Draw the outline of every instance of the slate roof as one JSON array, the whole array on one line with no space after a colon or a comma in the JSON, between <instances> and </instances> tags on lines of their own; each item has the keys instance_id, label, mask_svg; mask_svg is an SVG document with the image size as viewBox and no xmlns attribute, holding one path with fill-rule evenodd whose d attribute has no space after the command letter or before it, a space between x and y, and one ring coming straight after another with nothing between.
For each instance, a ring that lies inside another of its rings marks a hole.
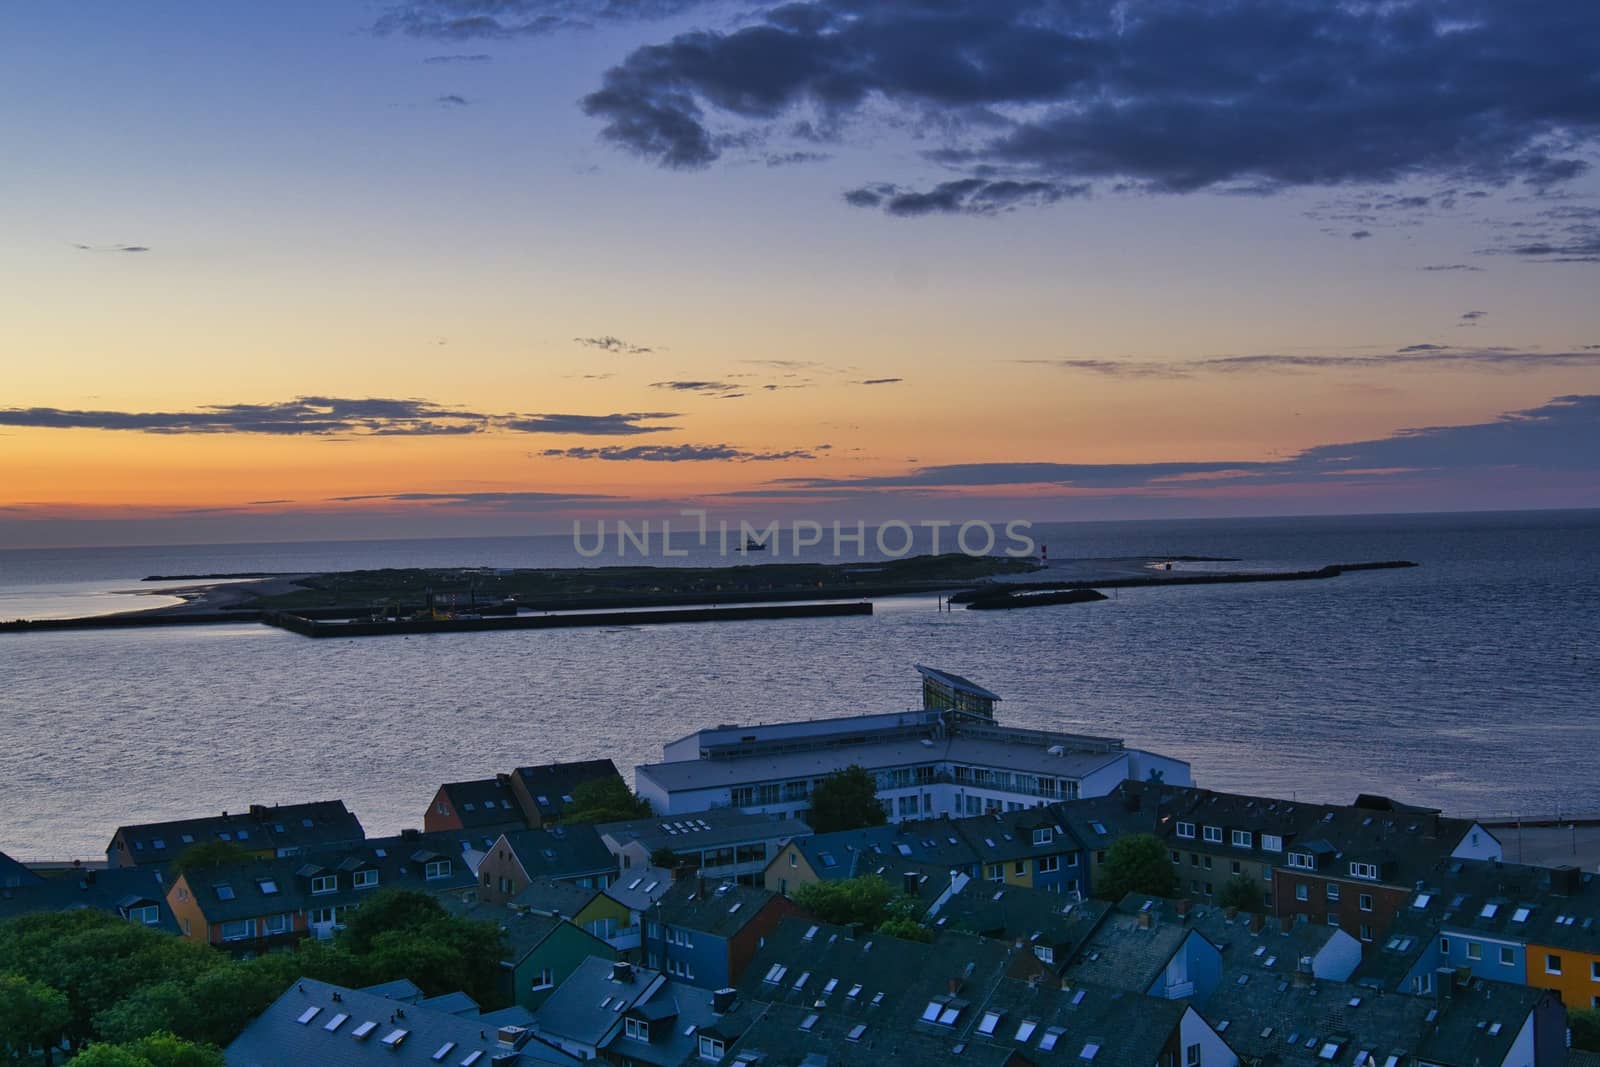
<instances>
[{"instance_id":1,"label":"slate roof","mask_svg":"<svg viewBox=\"0 0 1600 1067\"><path fill-rule=\"evenodd\" d=\"M558 818L571 803L574 790L583 783L621 776L612 760L608 759L591 760L520 767L513 772L524 785L543 819L547 821Z\"/></svg>"},{"instance_id":2,"label":"slate roof","mask_svg":"<svg viewBox=\"0 0 1600 1067\"><path fill-rule=\"evenodd\" d=\"M405 1004L366 991L349 989L303 977L256 1018L226 1049L223 1056L229 1067L278 1067L286 1063L315 1064L319 1067L359 1067L366 1064L442 1064L448 1067L486 1067L490 1065L575 1064L580 1061L532 1037L519 1044L499 1041L496 1025L484 1019L453 1015L416 1004ZM392 1045L396 1034L404 1034Z\"/></svg>"},{"instance_id":3,"label":"slate roof","mask_svg":"<svg viewBox=\"0 0 1600 1067\"><path fill-rule=\"evenodd\" d=\"M460 917L496 923L500 927L506 943L506 961L514 965L519 963L535 950L567 920L557 917L499 904L491 904L477 900L465 901L454 898L445 898L440 901L447 911ZM573 924L567 923L592 940L592 950L609 958L615 955L609 945Z\"/></svg>"},{"instance_id":4,"label":"slate roof","mask_svg":"<svg viewBox=\"0 0 1600 1067\"><path fill-rule=\"evenodd\" d=\"M1432 919L1403 908L1391 925L1383 942L1364 946L1362 960L1350 980L1361 985L1383 990L1408 992L1400 987L1419 965L1425 955L1433 953L1438 933L1437 916Z\"/></svg>"},{"instance_id":5,"label":"slate roof","mask_svg":"<svg viewBox=\"0 0 1600 1067\"><path fill-rule=\"evenodd\" d=\"M1048 982L1030 983L1006 977L976 1014L976 1029L982 1029L986 1012L1000 1013L993 1030L997 1041L1010 1043L1032 1062L1042 1065L1057 1063L1087 1064L1084 1053L1091 1046L1098 1047L1091 1062L1097 1067L1149 1067L1160 1060L1160 1053L1188 1010L1185 1002L1167 1000L1086 983L1063 988ZM1045 1048L1054 1032L1054 1048ZM1021 1033L1028 1033L1026 1040L1017 1040ZM1030 1032L1024 1024L1036 1024Z\"/></svg>"},{"instance_id":6,"label":"slate roof","mask_svg":"<svg viewBox=\"0 0 1600 1067\"><path fill-rule=\"evenodd\" d=\"M591 823L544 829L528 829L504 832L496 842L496 848L502 839L514 852L530 879L545 877L560 879L615 872L617 868L616 862Z\"/></svg>"},{"instance_id":7,"label":"slate roof","mask_svg":"<svg viewBox=\"0 0 1600 1067\"><path fill-rule=\"evenodd\" d=\"M706 990L668 980L623 1014L648 1022L650 1041L644 1042L627 1037L625 1028L605 1048L610 1057L667 1067L698 1061L699 1032L704 1027L715 1022L718 1017L712 1009L712 994Z\"/></svg>"},{"instance_id":8,"label":"slate roof","mask_svg":"<svg viewBox=\"0 0 1600 1067\"><path fill-rule=\"evenodd\" d=\"M1527 1017L1547 991L1478 980L1454 988L1445 999L1379 993L1367 987L1334 982L1297 982L1292 977L1275 980L1225 981L1205 1004L1204 1016L1240 1056L1265 1058L1284 1067L1355 1067L1368 1052L1381 1066L1389 1056L1399 1054L1399 1063L1409 1062L1407 1054L1442 1063L1502 1063Z\"/></svg>"},{"instance_id":9,"label":"slate roof","mask_svg":"<svg viewBox=\"0 0 1600 1067\"><path fill-rule=\"evenodd\" d=\"M622 1030L623 1013L664 981L661 972L631 965L624 980L616 979L612 961L592 956L582 962L546 1000L535 1013L538 1033L588 1045L603 1046L613 1033Z\"/></svg>"},{"instance_id":10,"label":"slate roof","mask_svg":"<svg viewBox=\"0 0 1600 1067\"><path fill-rule=\"evenodd\" d=\"M1445 930L1600 954L1600 881L1591 874L1571 867L1554 869L1481 861L1451 861L1441 864L1412 895L1403 913L1422 918Z\"/></svg>"},{"instance_id":11,"label":"slate roof","mask_svg":"<svg viewBox=\"0 0 1600 1067\"><path fill-rule=\"evenodd\" d=\"M1057 802L1047 807L1059 824L1086 849L1096 851L1108 848L1120 836L1136 833L1158 833L1165 806L1178 791L1175 787L1129 780L1122 783L1118 790L1106 795Z\"/></svg>"},{"instance_id":12,"label":"slate roof","mask_svg":"<svg viewBox=\"0 0 1600 1067\"><path fill-rule=\"evenodd\" d=\"M1181 922L1162 921L1158 909L1152 908L1148 913L1137 911L1130 914L1119 910L1109 915L1081 946L1077 955L1062 973L1072 981L1093 983L1133 992L1144 992L1154 984L1193 931ZM1140 917L1145 914L1150 914L1150 925L1142 926Z\"/></svg>"},{"instance_id":13,"label":"slate roof","mask_svg":"<svg viewBox=\"0 0 1600 1067\"><path fill-rule=\"evenodd\" d=\"M1021 810L953 820L953 824L960 836L970 845L980 861L985 863L1008 862L1031 857L1057 855L1080 851L1083 846L1076 836L1047 808L1025 808Z\"/></svg>"},{"instance_id":14,"label":"slate roof","mask_svg":"<svg viewBox=\"0 0 1600 1067\"><path fill-rule=\"evenodd\" d=\"M649 854L662 847L676 851L724 847L739 844L788 839L811 835L811 827L800 819L772 814L748 813L736 808L723 808L670 817L655 817L599 824L597 828L603 836L614 842L617 849L636 842Z\"/></svg>"},{"instance_id":15,"label":"slate roof","mask_svg":"<svg viewBox=\"0 0 1600 1067\"><path fill-rule=\"evenodd\" d=\"M213 840L230 841L252 851L270 848L279 853L360 843L367 837L359 821L340 799L278 806L251 805L247 811L187 819L119 827L106 851L113 864L118 862L118 841L126 843L127 853L135 864L169 863L191 845Z\"/></svg>"},{"instance_id":16,"label":"slate roof","mask_svg":"<svg viewBox=\"0 0 1600 1067\"><path fill-rule=\"evenodd\" d=\"M1302 957L1315 957L1342 931L1320 923L1305 923L1237 911L1231 918L1227 909L1192 902L1186 915L1179 915L1177 902L1130 892L1117 906L1119 914L1137 914L1149 901L1154 914L1163 922L1189 926L1216 947L1221 955L1224 980L1229 980L1239 973L1292 974Z\"/></svg>"},{"instance_id":17,"label":"slate roof","mask_svg":"<svg viewBox=\"0 0 1600 1067\"><path fill-rule=\"evenodd\" d=\"M958 828L958 820L935 819L903 822L816 835L790 842L801 853L821 880L842 880L873 872L882 860L897 863L904 860L939 868L969 870L978 862L977 852Z\"/></svg>"},{"instance_id":18,"label":"slate roof","mask_svg":"<svg viewBox=\"0 0 1600 1067\"><path fill-rule=\"evenodd\" d=\"M36 884L42 881L41 877L18 861L3 852L0 852L0 888L14 888L19 886Z\"/></svg>"},{"instance_id":19,"label":"slate roof","mask_svg":"<svg viewBox=\"0 0 1600 1067\"><path fill-rule=\"evenodd\" d=\"M357 905L382 888L399 888L437 893L474 887L476 878L461 858L428 847L417 841L405 841L402 849L370 844L354 849L315 852L297 856L257 860L188 870L183 878L210 924L327 907ZM357 889L354 883L354 871L378 871L376 886ZM337 883L331 892L312 893L313 877L334 877ZM432 879L425 877L428 862L449 862L448 875Z\"/></svg>"},{"instance_id":20,"label":"slate roof","mask_svg":"<svg viewBox=\"0 0 1600 1067\"><path fill-rule=\"evenodd\" d=\"M1064 963L1088 938L1111 909L1110 903L1096 900L1078 902L1073 898L1046 891L971 879L959 893L951 895L927 917L926 924L936 930L966 930L987 937L1011 941L1022 939L1031 946L1039 945L1052 947L1055 964Z\"/></svg>"},{"instance_id":21,"label":"slate roof","mask_svg":"<svg viewBox=\"0 0 1600 1067\"><path fill-rule=\"evenodd\" d=\"M895 1025L816 1013L802 1007L773 1005L762 1012L730 1047L722 1062L734 1067L744 1064L758 1064L762 1067L922 1067L953 1061L980 1067L1001 1067L1009 1061L1013 1050L989 1045L972 1045L947 1034L923 1033Z\"/></svg>"},{"instance_id":22,"label":"slate roof","mask_svg":"<svg viewBox=\"0 0 1600 1067\"><path fill-rule=\"evenodd\" d=\"M453 1015L476 1018L480 1013L480 1005L470 996L461 990L437 996L421 999L415 1002L418 1007Z\"/></svg>"},{"instance_id":23,"label":"slate roof","mask_svg":"<svg viewBox=\"0 0 1600 1067\"><path fill-rule=\"evenodd\" d=\"M62 873L27 884L0 889L0 921L24 914L90 908L106 911L127 919L130 908L154 905L159 909L158 929L175 934L179 928L165 899L169 887L159 867L112 868L88 868Z\"/></svg>"},{"instance_id":24,"label":"slate roof","mask_svg":"<svg viewBox=\"0 0 1600 1067\"><path fill-rule=\"evenodd\" d=\"M449 783L441 787L448 799L455 817L465 830L505 829L528 825L510 786L509 776L500 775L491 778Z\"/></svg>"},{"instance_id":25,"label":"slate roof","mask_svg":"<svg viewBox=\"0 0 1600 1067\"><path fill-rule=\"evenodd\" d=\"M690 877L679 880L651 909L648 917L666 924L724 939L731 939L772 901L782 899L779 895L761 888L730 883L715 883Z\"/></svg>"},{"instance_id":26,"label":"slate roof","mask_svg":"<svg viewBox=\"0 0 1600 1067\"><path fill-rule=\"evenodd\" d=\"M633 911L642 912L668 892L673 884L672 872L658 867L624 869L604 892Z\"/></svg>"},{"instance_id":27,"label":"slate roof","mask_svg":"<svg viewBox=\"0 0 1600 1067\"><path fill-rule=\"evenodd\" d=\"M603 893L598 889L580 886L575 883L546 877L533 878L527 887L511 899L510 903L513 908L549 915L574 917Z\"/></svg>"}]
</instances>

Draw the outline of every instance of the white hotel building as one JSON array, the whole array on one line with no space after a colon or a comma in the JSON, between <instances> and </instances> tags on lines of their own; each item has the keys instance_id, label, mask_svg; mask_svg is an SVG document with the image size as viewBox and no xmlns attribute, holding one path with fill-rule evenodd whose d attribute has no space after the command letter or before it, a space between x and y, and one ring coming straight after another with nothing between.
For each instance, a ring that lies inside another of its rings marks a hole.
<instances>
[{"instance_id":1,"label":"white hotel building","mask_svg":"<svg viewBox=\"0 0 1600 1067\"><path fill-rule=\"evenodd\" d=\"M994 721L993 705L1000 697L960 676L921 666L924 706L921 710L752 726L722 726L701 730L664 746L664 762L636 766L636 787L658 815L671 816L728 807L791 816L808 810L811 788L826 776L855 763L874 773L890 819L959 817L1038 806L1055 801L1110 794L1124 779L1157 780L1180 787L1193 784L1187 762L1124 746L1121 740L1002 726Z\"/></svg>"}]
</instances>

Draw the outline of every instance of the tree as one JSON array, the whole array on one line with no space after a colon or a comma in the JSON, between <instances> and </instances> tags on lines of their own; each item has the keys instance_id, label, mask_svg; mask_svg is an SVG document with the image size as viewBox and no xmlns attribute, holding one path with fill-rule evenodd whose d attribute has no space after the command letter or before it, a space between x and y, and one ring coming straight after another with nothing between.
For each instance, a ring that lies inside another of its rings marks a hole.
<instances>
[{"instance_id":1,"label":"tree","mask_svg":"<svg viewBox=\"0 0 1600 1067\"><path fill-rule=\"evenodd\" d=\"M1568 1022L1572 1041L1571 1048L1600 1053L1600 1009L1591 1008L1570 1010L1568 1014Z\"/></svg>"},{"instance_id":2,"label":"tree","mask_svg":"<svg viewBox=\"0 0 1600 1067\"><path fill-rule=\"evenodd\" d=\"M615 775L584 782L574 788L572 795L573 801L561 818L567 823L593 823L622 821L648 817L653 813L649 802L637 796L620 776Z\"/></svg>"},{"instance_id":3,"label":"tree","mask_svg":"<svg viewBox=\"0 0 1600 1067\"><path fill-rule=\"evenodd\" d=\"M661 846L652 851L649 861L652 866L658 867L668 870L672 870L688 862L669 847Z\"/></svg>"},{"instance_id":4,"label":"tree","mask_svg":"<svg viewBox=\"0 0 1600 1067\"><path fill-rule=\"evenodd\" d=\"M255 858L253 854L238 844L230 841L208 840L191 845L175 858L169 868L169 880L175 882L181 873L194 869L246 863Z\"/></svg>"},{"instance_id":5,"label":"tree","mask_svg":"<svg viewBox=\"0 0 1600 1067\"><path fill-rule=\"evenodd\" d=\"M915 920L900 918L891 918L880 924L876 932L906 940L927 943L933 941L933 932Z\"/></svg>"},{"instance_id":6,"label":"tree","mask_svg":"<svg viewBox=\"0 0 1600 1067\"><path fill-rule=\"evenodd\" d=\"M1095 895L1116 902L1129 893L1140 893L1162 897L1171 897L1177 893L1178 879L1171 863L1167 848L1162 841L1150 834L1133 834L1121 837L1112 844L1099 875Z\"/></svg>"},{"instance_id":7,"label":"tree","mask_svg":"<svg viewBox=\"0 0 1600 1067\"><path fill-rule=\"evenodd\" d=\"M877 798L876 778L861 766L853 764L822 779L813 790L808 821L813 831L819 834L885 824L887 813Z\"/></svg>"},{"instance_id":8,"label":"tree","mask_svg":"<svg viewBox=\"0 0 1600 1067\"><path fill-rule=\"evenodd\" d=\"M168 1033L158 1033L130 1042L118 1044L95 1044L70 1061L76 1067L224 1067L224 1058L220 1051L212 1046L190 1042Z\"/></svg>"},{"instance_id":9,"label":"tree","mask_svg":"<svg viewBox=\"0 0 1600 1067\"><path fill-rule=\"evenodd\" d=\"M1222 887L1217 897L1218 906L1235 908L1241 911L1259 913L1264 909L1263 895L1256 880L1244 875L1237 875L1230 878Z\"/></svg>"},{"instance_id":10,"label":"tree","mask_svg":"<svg viewBox=\"0 0 1600 1067\"><path fill-rule=\"evenodd\" d=\"M59 1040L71 1017L66 996L45 984L14 974L0 974L0 1053L9 1052L13 1062L28 1062L30 1051L36 1047L47 1047Z\"/></svg>"},{"instance_id":11,"label":"tree","mask_svg":"<svg viewBox=\"0 0 1600 1067\"><path fill-rule=\"evenodd\" d=\"M371 951L376 937L383 932L416 928L446 916L443 908L434 896L424 893L406 890L383 889L344 918L344 930L339 933L339 946L357 955L363 955Z\"/></svg>"},{"instance_id":12,"label":"tree","mask_svg":"<svg viewBox=\"0 0 1600 1067\"><path fill-rule=\"evenodd\" d=\"M338 939L338 948L355 956L362 985L409 977L431 996L461 990L486 1006L501 1001L500 961L505 957L503 935L497 924L448 915L434 896L413 891L384 890L352 913Z\"/></svg>"},{"instance_id":13,"label":"tree","mask_svg":"<svg viewBox=\"0 0 1600 1067\"><path fill-rule=\"evenodd\" d=\"M890 917L889 906L895 894L887 881L875 874L838 881L806 883L793 891L792 898L795 904L822 921L837 925L859 924L873 930Z\"/></svg>"}]
</instances>

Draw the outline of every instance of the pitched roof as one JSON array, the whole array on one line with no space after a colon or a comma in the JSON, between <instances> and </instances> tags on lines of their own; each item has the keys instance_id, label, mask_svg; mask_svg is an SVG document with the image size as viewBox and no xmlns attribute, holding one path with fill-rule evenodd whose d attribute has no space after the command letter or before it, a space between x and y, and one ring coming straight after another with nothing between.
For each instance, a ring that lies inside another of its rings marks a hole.
<instances>
[{"instance_id":1,"label":"pitched roof","mask_svg":"<svg viewBox=\"0 0 1600 1067\"><path fill-rule=\"evenodd\" d=\"M633 911L643 911L671 890L674 878L671 871L657 867L642 867L623 871L604 892Z\"/></svg>"},{"instance_id":2,"label":"pitched roof","mask_svg":"<svg viewBox=\"0 0 1600 1067\"><path fill-rule=\"evenodd\" d=\"M670 925L725 939L732 938L773 901L785 899L776 894L761 888L731 883L716 883L689 877L677 881L651 910L651 918Z\"/></svg>"},{"instance_id":3,"label":"pitched roof","mask_svg":"<svg viewBox=\"0 0 1600 1067\"><path fill-rule=\"evenodd\" d=\"M821 879L826 881L841 880L872 873L884 861L895 863L910 861L938 868L968 869L978 862L977 853L968 838L958 830L958 821L945 819L902 822L816 835L791 842Z\"/></svg>"},{"instance_id":4,"label":"pitched roof","mask_svg":"<svg viewBox=\"0 0 1600 1067\"><path fill-rule=\"evenodd\" d=\"M592 824L574 824L543 829L527 829L504 832L496 843L503 839L514 853L530 879L544 877L559 879L609 872L616 870L616 862Z\"/></svg>"},{"instance_id":5,"label":"pitched roof","mask_svg":"<svg viewBox=\"0 0 1600 1067\"><path fill-rule=\"evenodd\" d=\"M648 1023L649 1042L627 1037L625 1028L605 1046L610 1057L632 1062L672 1067L697 1060L700 1030L720 1018L713 1010L713 998L711 992L667 979L623 1014Z\"/></svg>"},{"instance_id":6,"label":"pitched roof","mask_svg":"<svg viewBox=\"0 0 1600 1067\"><path fill-rule=\"evenodd\" d=\"M1404 914L1424 918L1440 929L1600 954L1600 878L1572 867L1553 869L1485 861L1449 860L1438 865L1411 896Z\"/></svg>"},{"instance_id":7,"label":"pitched roof","mask_svg":"<svg viewBox=\"0 0 1600 1067\"><path fill-rule=\"evenodd\" d=\"M160 869L152 867L112 868L85 868L40 879L32 883L0 889L0 921L27 913L93 908L129 918L135 908L157 907L158 920L154 925L168 933L178 933L178 926L165 899L168 888Z\"/></svg>"},{"instance_id":8,"label":"pitched roof","mask_svg":"<svg viewBox=\"0 0 1600 1067\"><path fill-rule=\"evenodd\" d=\"M1130 914L1119 910L1109 915L1081 945L1077 955L1062 973L1073 981L1089 982L1132 992L1145 992L1154 984L1185 942L1194 932L1182 923L1162 920L1157 908Z\"/></svg>"},{"instance_id":9,"label":"pitched roof","mask_svg":"<svg viewBox=\"0 0 1600 1067\"><path fill-rule=\"evenodd\" d=\"M426 847L393 848L369 844L354 848L313 852L309 854L190 869L182 877L208 922L218 923L325 907L359 904L379 888L402 888L432 893L472 887L476 877L460 857ZM354 878L357 871L377 871L377 881L357 889ZM321 892L313 891L313 879L334 878L333 888ZM435 878L427 877L429 864L447 865Z\"/></svg>"},{"instance_id":10,"label":"pitched roof","mask_svg":"<svg viewBox=\"0 0 1600 1067\"><path fill-rule=\"evenodd\" d=\"M0 851L0 888L13 888L25 885L36 884L42 880L40 876L17 860Z\"/></svg>"},{"instance_id":11,"label":"pitched roof","mask_svg":"<svg viewBox=\"0 0 1600 1067\"><path fill-rule=\"evenodd\" d=\"M590 760L519 767L513 772L526 788L543 818L547 820L557 818L565 808L573 804L573 793L580 784L621 776L612 760L607 759Z\"/></svg>"},{"instance_id":12,"label":"pitched roof","mask_svg":"<svg viewBox=\"0 0 1600 1067\"><path fill-rule=\"evenodd\" d=\"M610 961L596 957L590 957L581 963L535 1012L539 1033L601 1047L622 1025L623 1013L642 999L664 980L659 971Z\"/></svg>"},{"instance_id":13,"label":"pitched roof","mask_svg":"<svg viewBox=\"0 0 1600 1067\"><path fill-rule=\"evenodd\" d=\"M126 854L134 864L167 863L181 855L188 846L214 840L230 841L252 851L270 849L278 853L362 842L366 835L358 819L340 799L274 806L253 805L245 812L224 812L220 815L118 827L106 851L115 863L119 843L125 844Z\"/></svg>"},{"instance_id":14,"label":"pitched roof","mask_svg":"<svg viewBox=\"0 0 1600 1067\"><path fill-rule=\"evenodd\" d=\"M569 917L575 916L602 894L599 889L580 886L575 883L546 877L538 877L531 880L525 889L512 898L511 903L514 908L549 915Z\"/></svg>"},{"instance_id":15,"label":"pitched roof","mask_svg":"<svg viewBox=\"0 0 1600 1067\"><path fill-rule=\"evenodd\" d=\"M1119 915L1135 914L1143 910L1147 902L1159 921L1189 926L1218 949L1226 979L1239 973L1291 974L1302 957L1316 957L1335 937L1350 937L1337 928L1326 925L1240 912L1203 903L1184 902L1188 912L1179 913L1180 902L1131 893L1116 905Z\"/></svg>"},{"instance_id":16,"label":"pitched roof","mask_svg":"<svg viewBox=\"0 0 1600 1067\"><path fill-rule=\"evenodd\" d=\"M509 775L499 775L492 778L446 783L440 787L447 797L455 815L464 829L473 830L494 827L502 829L527 824L511 789Z\"/></svg>"},{"instance_id":17,"label":"pitched roof","mask_svg":"<svg viewBox=\"0 0 1600 1067\"><path fill-rule=\"evenodd\" d=\"M1048 808L1025 808L1014 811L969 817L952 821L952 825L983 863L1009 862L1029 857L1055 855L1079 851L1083 847L1078 837Z\"/></svg>"},{"instance_id":18,"label":"pitched roof","mask_svg":"<svg viewBox=\"0 0 1600 1067\"><path fill-rule=\"evenodd\" d=\"M490 904L477 899L463 900L452 897L441 898L441 903L448 912L459 917L496 923L501 929L506 947L506 962L514 965L518 964L548 939L566 921L558 917L512 908L502 904ZM609 946L595 939L595 949L609 953Z\"/></svg>"},{"instance_id":19,"label":"pitched roof","mask_svg":"<svg viewBox=\"0 0 1600 1067\"><path fill-rule=\"evenodd\" d=\"M1097 900L1077 901L1073 898L1046 891L979 880L969 880L959 893L951 894L928 918L927 923L936 930L963 929L983 936L1008 940L1022 939L1029 944L1051 947L1055 963L1062 963L1086 941L1111 908L1109 903Z\"/></svg>"},{"instance_id":20,"label":"pitched roof","mask_svg":"<svg viewBox=\"0 0 1600 1067\"><path fill-rule=\"evenodd\" d=\"M504 1042L495 1024L478 1017L457 1015L395 1000L368 991L345 988L302 977L253 1021L223 1052L228 1067L275 1067L284 1063L316 1064L320 1067L359 1067L364 1064L443 1064L447 1067L486 1067L498 1056L516 1051L518 1064L575 1064L580 1061L528 1034L508 1033Z\"/></svg>"}]
</instances>

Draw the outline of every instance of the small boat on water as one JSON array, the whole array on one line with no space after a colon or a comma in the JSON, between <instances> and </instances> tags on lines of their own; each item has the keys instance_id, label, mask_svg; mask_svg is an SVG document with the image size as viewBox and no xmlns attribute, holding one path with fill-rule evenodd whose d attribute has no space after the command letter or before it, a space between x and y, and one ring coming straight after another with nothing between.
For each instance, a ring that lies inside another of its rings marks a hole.
<instances>
[{"instance_id":1,"label":"small boat on water","mask_svg":"<svg viewBox=\"0 0 1600 1067\"><path fill-rule=\"evenodd\" d=\"M743 551L747 552L764 551L767 546L762 542L751 539L747 539L744 545Z\"/></svg>"}]
</instances>

